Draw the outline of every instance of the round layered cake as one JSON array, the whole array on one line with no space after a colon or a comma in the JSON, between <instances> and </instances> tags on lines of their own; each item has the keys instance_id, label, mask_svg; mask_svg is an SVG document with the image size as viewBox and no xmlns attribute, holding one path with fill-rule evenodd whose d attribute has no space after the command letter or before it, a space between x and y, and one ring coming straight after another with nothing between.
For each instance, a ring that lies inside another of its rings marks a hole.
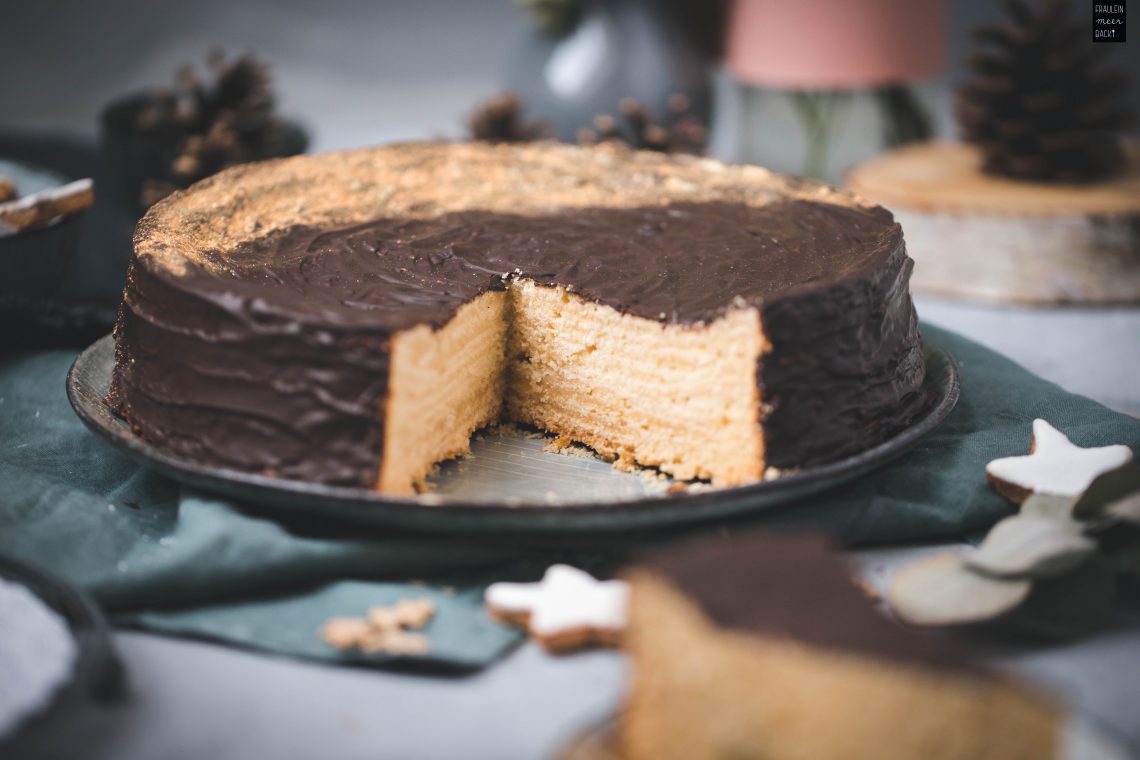
<instances>
[{"instance_id":1,"label":"round layered cake","mask_svg":"<svg viewBox=\"0 0 1140 760\"><path fill-rule=\"evenodd\" d=\"M148 442L186 460L289 478L407 493L419 488L437 462L465 453L473 431L503 421L532 425L586 445L623 465L654 467L675 477L732 485L759 480L768 473L831 461L880 443L925 411L923 354L908 283L912 266L891 213L848 193L750 167L601 146L411 143L236 166L158 203L140 222L116 334L116 365L108 401Z\"/></svg>"}]
</instances>

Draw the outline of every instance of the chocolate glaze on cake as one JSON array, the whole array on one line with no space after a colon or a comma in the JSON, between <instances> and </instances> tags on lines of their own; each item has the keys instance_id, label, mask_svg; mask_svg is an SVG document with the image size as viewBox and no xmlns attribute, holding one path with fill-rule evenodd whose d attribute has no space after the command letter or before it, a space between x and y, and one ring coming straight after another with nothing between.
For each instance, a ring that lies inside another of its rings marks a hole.
<instances>
[{"instance_id":1,"label":"chocolate glaze on cake","mask_svg":"<svg viewBox=\"0 0 1140 760\"><path fill-rule=\"evenodd\" d=\"M788 180L748 167L547 145L520 147L409 145L272 163L259 174L248 166L225 173L159 205L140 224L116 336L117 361L110 401L142 434L164 449L201 462L327 483L369 486L375 482L383 436L388 350L392 334L420 323L440 327L468 300L515 277L555 286L637 317L696 328L735 308L757 307L770 348L757 369L767 465L788 468L829 461L878 443L910 422L925 406L921 344L907 285L911 267L899 228L887 211L817 185Z\"/></svg>"},{"instance_id":2,"label":"chocolate glaze on cake","mask_svg":"<svg viewBox=\"0 0 1140 760\"><path fill-rule=\"evenodd\" d=\"M804 644L938 669L982 672L969 653L944 637L905 628L882 616L855 583L846 564L817 536L774 536L757 534L728 541L705 539L648 556L637 566L659 575L696 604L718 626L748 633L795 640Z\"/></svg>"}]
</instances>

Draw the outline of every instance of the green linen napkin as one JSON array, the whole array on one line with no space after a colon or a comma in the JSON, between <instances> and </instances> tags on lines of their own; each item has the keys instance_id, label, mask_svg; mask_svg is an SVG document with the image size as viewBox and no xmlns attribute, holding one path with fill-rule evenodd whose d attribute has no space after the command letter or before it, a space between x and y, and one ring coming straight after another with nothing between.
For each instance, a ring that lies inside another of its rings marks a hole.
<instances>
[{"instance_id":1,"label":"green linen napkin","mask_svg":"<svg viewBox=\"0 0 1140 760\"><path fill-rule=\"evenodd\" d=\"M1034 376L1009 360L948 331L924 325L924 333L955 356L961 372L962 396L951 416L911 452L881 470L827 492L753 515L690 528L527 540L511 536L478 537L419 534L373 527L331 526L319 530L280 523L247 506L181 485L147 470L88 431L68 407L64 378L74 355L58 351L19 354L0 361L0 552L41 566L90 591L119 624L172 634L200 637L289 655L337 661L361 659L327 648L316 636L322 622L332 615L362 616L369 606L429 595L439 610L426 632L432 643L429 653L400 664L472 669L491 662L519 639L517 633L486 618L480 592L490 579L536 578L551 561L567 561L605 573L636 549L700 532L727 535L751 528L816 528L846 545L928 539L973 533L1011 512L1009 505L985 487L984 466L991 459L1027 451L1031 419L1043 416L1083 447L1121 442L1140 449L1140 423ZM375 664L389 661L381 656L364 659Z\"/></svg>"}]
</instances>

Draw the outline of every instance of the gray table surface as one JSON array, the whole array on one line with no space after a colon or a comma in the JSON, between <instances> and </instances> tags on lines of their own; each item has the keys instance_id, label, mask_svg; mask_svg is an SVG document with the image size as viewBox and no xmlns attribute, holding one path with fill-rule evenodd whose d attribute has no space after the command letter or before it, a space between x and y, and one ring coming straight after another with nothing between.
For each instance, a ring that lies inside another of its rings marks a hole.
<instances>
[{"instance_id":1,"label":"gray table surface","mask_svg":"<svg viewBox=\"0 0 1140 760\"><path fill-rule=\"evenodd\" d=\"M334 149L399 139L458 134L470 106L494 91L524 22L504 3L339 0L327 3L259 0L239 4L213 0L188 4L76 1L21 4L14 23L0 23L0 72L18 71L20 76L0 75L0 127L60 129L93 134L97 110L110 96L169 78L176 66L218 43L234 50L253 49L273 61L285 110L304 115L314 132L316 149ZM506 760L551 757L575 730L610 713L620 701L627 668L620 654L604 651L552 658L528 643L485 672L463 677L428 676L322 666L269 657L201 643L120 631L114 639L130 674L131 696L124 704L87 709L42 746L44 757L104 760L295 758L453 758ZM918 298L920 315L1004 352L1037 373L1121 411L1140 415L1140 310L998 308ZM1006 648L987 657L1044 685L1140 757L1140 616L1122 609L1114 626L1092 639L1065 645ZM899 561L943 546L862 550L853 556L872 583L882 583ZM965 26L962 12L990 13L979 3L955 4L954 33L959 38Z\"/></svg>"}]
</instances>

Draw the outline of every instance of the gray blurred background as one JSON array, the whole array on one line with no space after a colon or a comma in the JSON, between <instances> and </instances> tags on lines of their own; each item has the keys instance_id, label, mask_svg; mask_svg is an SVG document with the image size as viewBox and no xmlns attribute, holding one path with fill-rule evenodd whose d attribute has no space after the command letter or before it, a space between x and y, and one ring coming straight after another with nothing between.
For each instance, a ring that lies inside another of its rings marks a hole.
<instances>
[{"instance_id":1,"label":"gray blurred background","mask_svg":"<svg viewBox=\"0 0 1140 760\"><path fill-rule=\"evenodd\" d=\"M531 28L528 18L508 0L199 0L195 2L140 2L136 0L44 0L40 2L3 1L0 25L0 129L62 130L94 137L98 112L109 99L133 90L171 82L176 69L185 62L200 62L213 45L235 53L253 51L272 64L282 111L300 117L312 131L314 150L338 149L398 139L463 135L465 117L476 103L501 90ZM944 80L929 89L941 134L951 134L946 85L961 75L960 61L970 26L1001 17L1001 4L990 0L950 0L950 70ZM1140 72L1140 44L1136 28L1131 42L1106 46L1134 72ZM1140 100L1140 82L1133 80L1134 99ZM720 78L717 98L723 98L726 82ZM1079 0L1078 8L1091 10L1091 1Z\"/></svg>"}]
</instances>

